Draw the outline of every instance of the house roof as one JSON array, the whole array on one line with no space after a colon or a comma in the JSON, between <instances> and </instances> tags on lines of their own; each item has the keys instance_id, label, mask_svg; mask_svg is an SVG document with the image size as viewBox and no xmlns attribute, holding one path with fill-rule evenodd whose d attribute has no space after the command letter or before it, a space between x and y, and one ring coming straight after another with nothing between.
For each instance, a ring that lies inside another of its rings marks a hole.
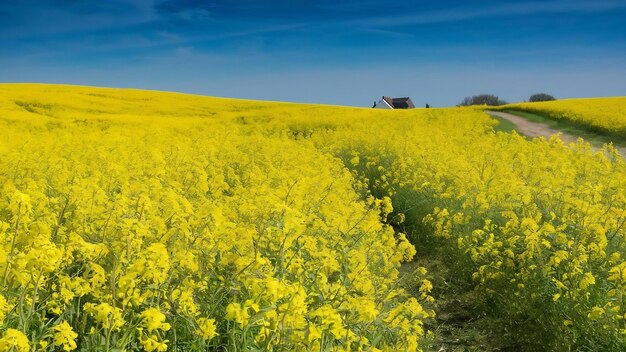
<instances>
[{"instance_id":1,"label":"house roof","mask_svg":"<svg viewBox=\"0 0 626 352\"><path fill-rule=\"evenodd\" d=\"M399 109L415 108L414 104L413 103L409 97L393 98L387 96L383 96L383 100L388 103L388 104L394 108Z\"/></svg>"}]
</instances>

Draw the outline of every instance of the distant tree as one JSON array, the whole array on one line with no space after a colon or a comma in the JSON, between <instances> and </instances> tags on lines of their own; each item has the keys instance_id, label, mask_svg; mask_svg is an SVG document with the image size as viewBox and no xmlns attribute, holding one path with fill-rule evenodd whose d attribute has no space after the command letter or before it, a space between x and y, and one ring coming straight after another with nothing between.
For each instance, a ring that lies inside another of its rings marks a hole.
<instances>
[{"instance_id":1,"label":"distant tree","mask_svg":"<svg viewBox=\"0 0 626 352\"><path fill-rule=\"evenodd\" d=\"M528 101L530 102L534 102L551 101L556 100L554 96L544 93L537 93L539 94L535 94L531 95Z\"/></svg>"},{"instance_id":2,"label":"distant tree","mask_svg":"<svg viewBox=\"0 0 626 352\"><path fill-rule=\"evenodd\" d=\"M426 108L430 108L430 105L427 103L425 107Z\"/></svg>"},{"instance_id":3,"label":"distant tree","mask_svg":"<svg viewBox=\"0 0 626 352\"><path fill-rule=\"evenodd\" d=\"M490 94L480 94L482 95L477 95L469 97L465 97L459 105L460 106L483 105L493 106L504 105L508 103L497 96Z\"/></svg>"}]
</instances>

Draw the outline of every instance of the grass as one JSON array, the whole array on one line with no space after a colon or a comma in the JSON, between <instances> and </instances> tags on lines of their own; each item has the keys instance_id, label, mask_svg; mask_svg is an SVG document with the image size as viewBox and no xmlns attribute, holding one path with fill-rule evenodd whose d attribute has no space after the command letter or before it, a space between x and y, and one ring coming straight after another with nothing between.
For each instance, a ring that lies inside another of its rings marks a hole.
<instances>
[{"instance_id":1,"label":"grass","mask_svg":"<svg viewBox=\"0 0 626 352\"><path fill-rule=\"evenodd\" d=\"M515 110L502 110L502 111L524 118L529 121L543 124L550 127L571 135L582 138L590 143L594 146L599 148L608 143L613 143L614 146L626 147L626 139L613 136L611 136L587 129L578 125L573 124L565 120L556 120L545 115L523 111ZM510 126L505 125L502 127L496 129L508 132ZM509 124L513 125L512 130L516 130L515 125L505 120ZM494 117L502 124L503 119Z\"/></svg>"},{"instance_id":2,"label":"grass","mask_svg":"<svg viewBox=\"0 0 626 352\"><path fill-rule=\"evenodd\" d=\"M495 116L493 116L489 115L493 118L498 121L498 126L497 124L494 128L495 131L505 132L506 133L510 133L514 131L516 131L516 125L513 123L505 119ZM519 131L517 132L521 134Z\"/></svg>"}]
</instances>

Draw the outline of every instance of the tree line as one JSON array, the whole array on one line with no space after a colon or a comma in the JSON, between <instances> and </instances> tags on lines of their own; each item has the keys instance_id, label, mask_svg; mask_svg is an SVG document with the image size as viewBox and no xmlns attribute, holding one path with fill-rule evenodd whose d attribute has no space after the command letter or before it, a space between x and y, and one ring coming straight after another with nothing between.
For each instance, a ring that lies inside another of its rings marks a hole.
<instances>
[{"instance_id":1,"label":"tree line","mask_svg":"<svg viewBox=\"0 0 626 352\"><path fill-rule=\"evenodd\" d=\"M470 96L464 98L458 105L459 106L484 105L493 106L505 105L509 103L495 95L491 94L482 94L478 95ZM557 100L552 95L544 93L538 93L530 96L527 102L537 102Z\"/></svg>"}]
</instances>

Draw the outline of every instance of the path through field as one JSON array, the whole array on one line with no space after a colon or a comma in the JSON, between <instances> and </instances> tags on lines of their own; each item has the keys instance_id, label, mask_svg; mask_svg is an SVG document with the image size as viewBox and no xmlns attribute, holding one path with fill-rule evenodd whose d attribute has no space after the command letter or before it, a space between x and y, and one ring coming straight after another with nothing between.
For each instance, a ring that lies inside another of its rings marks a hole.
<instances>
[{"instance_id":1,"label":"path through field","mask_svg":"<svg viewBox=\"0 0 626 352\"><path fill-rule=\"evenodd\" d=\"M522 134L531 137L541 137L550 138L553 134L561 133L560 139L567 143L575 142L579 137L565 133L557 129L552 128L544 124L530 121L524 118L506 112L494 111L486 111L489 115L496 116L511 122L516 126L516 130Z\"/></svg>"},{"instance_id":2,"label":"path through field","mask_svg":"<svg viewBox=\"0 0 626 352\"><path fill-rule=\"evenodd\" d=\"M544 137L547 139L556 134L561 133L560 138L566 143L576 142L579 137L559 130L538 122L530 121L524 118L510 113L497 111L484 111L489 115L498 117L506 120L514 124L518 132L529 137L535 138L536 137ZM622 156L626 156L626 147L622 147L616 146L617 149ZM599 150L600 146L593 145L594 150Z\"/></svg>"}]
</instances>

